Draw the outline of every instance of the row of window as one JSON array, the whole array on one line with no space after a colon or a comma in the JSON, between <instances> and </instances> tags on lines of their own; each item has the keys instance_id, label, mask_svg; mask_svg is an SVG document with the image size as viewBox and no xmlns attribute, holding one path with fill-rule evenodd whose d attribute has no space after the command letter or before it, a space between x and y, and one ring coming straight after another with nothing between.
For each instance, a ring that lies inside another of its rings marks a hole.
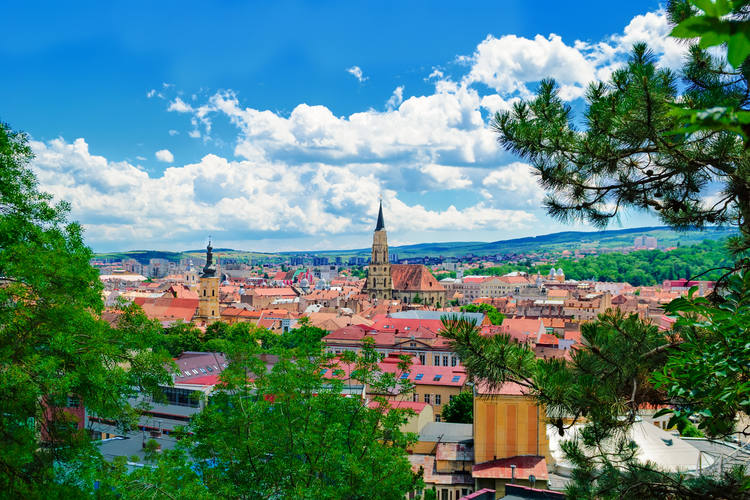
<instances>
[{"instance_id":1,"label":"row of window","mask_svg":"<svg viewBox=\"0 0 750 500\"><path fill-rule=\"evenodd\" d=\"M210 365L205 365L205 368L200 366L191 370L184 370L185 377L189 377L195 375L201 374L206 374L215 370L220 371L219 367L216 365L208 366ZM177 372L177 376L181 378L183 377L182 372ZM226 363L220 363L224 368L228 368Z\"/></svg>"},{"instance_id":2,"label":"row of window","mask_svg":"<svg viewBox=\"0 0 750 500\"><path fill-rule=\"evenodd\" d=\"M442 361L442 366L448 367L449 366L454 367L459 364L459 360L457 356L444 354L445 355L434 354L434 366L441 366L441 359ZM327 353L334 353L338 355L345 351L353 350L357 353L357 349L351 349L343 348L341 349L329 349ZM418 357L422 365L426 365L426 356L424 352L419 352ZM379 351L382 360L386 357L388 351ZM411 347L416 346L413 343Z\"/></svg>"},{"instance_id":3,"label":"row of window","mask_svg":"<svg viewBox=\"0 0 750 500\"><path fill-rule=\"evenodd\" d=\"M167 387L162 388L168 404L172 405L196 408L200 407L200 398L203 394L199 391L194 391L186 389Z\"/></svg>"},{"instance_id":4,"label":"row of window","mask_svg":"<svg viewBox=\"0 0 750 500\"><path fill-rule=\"evenodd\" d=\"M452 489L443 488L443 489L437 491L438 496L436 498L439 500L454 500L453 491ZM461 488L459 497L459 490L460 489L456 488L455 493L455 500L459 500L459 498L467 496L473 492L473 488ZM424 491L420 490L415 492L413 491L408 494L408 497L410 500L416 498L417 494L419 496L423 496L423 492Z\"/></svg>"},{"instance_id":5,"label":"row of window","mask_svg":"<svg viewBox=\"0 0 750 500\"><path fill-rule=\"evenodd\" d=\"M442 404L441 399L441 394L423 394L424 399L423 402L429 404L440 405ZM413 402L419 402L419 394L414 392L413 397ZM451 401L454 397L450 396Z\"/></svg>"}]
</instances>

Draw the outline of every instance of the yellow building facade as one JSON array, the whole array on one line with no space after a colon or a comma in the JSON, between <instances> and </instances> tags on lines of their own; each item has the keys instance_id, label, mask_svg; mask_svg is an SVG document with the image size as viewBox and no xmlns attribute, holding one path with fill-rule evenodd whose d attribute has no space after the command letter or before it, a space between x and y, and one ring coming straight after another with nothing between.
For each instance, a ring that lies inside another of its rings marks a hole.
<instances>
[{"instance_id":1,"label":"yellow building facade","mask_svg":"<svg viewBox=\"0 0 750 500\"><path fill-rule=\"evenodd\" d=\"M516 476L515 484L531 486L529 475L535 475L535 488L546 489L548 481L547 466L552 460L549 450L549 442L546 435L546 415L543 408L539 407L522 386L508 383L494 390L483 384L478 384L475 388L474 411L474 428L475 464L472 474L475 480L475 489L490 488L496 490L496 498L502 498L505 494L505 485L511 482L510 470L515 470Z\"/></svg>"}]
</instances>

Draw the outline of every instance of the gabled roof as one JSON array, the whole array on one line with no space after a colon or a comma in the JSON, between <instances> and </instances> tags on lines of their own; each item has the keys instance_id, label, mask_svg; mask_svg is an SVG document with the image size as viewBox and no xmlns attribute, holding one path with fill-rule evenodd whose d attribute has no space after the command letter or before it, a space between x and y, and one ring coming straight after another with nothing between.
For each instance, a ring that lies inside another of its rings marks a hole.
<instances>
[{"instance_id":1,"label":"gabled roof","mask_svg":"<svg viewBox=\"0 0 750 500\"><path fill-rule=\"evenodd\" d=\"M399 291L415 291L413 292L423 291L427 292L434 291L445 291L445 289L435 278L424 265L395 264L391 266L391 276L394 290Z\"/></svg>"},{"instance_id":2,"label":"gabled roof","mask_svg":"<svg viewBox=\"0 0 750 500\"><path fill-rule=\"evenodd\" d=\"M388 401L388 408L410 409L416 412L414 413L420 414L429 404L424 402L398 401ZM376 401L371 401L368 405L369 408L374 409L379 408L381 404Z\"/></svg>"},{"instance_id":3,"label":"gabled roof","mask_svg":"<svg viewBox=\"0 0 750 500\"><path fill-rule=\"evenodd\" d=\"M485 381L479 381L475 386L477 394L482 395L514 396L527 396L531 391L526 387L513 382L507 382L498 387L493 387Z\"/></svg>"},{"instance_id":4,"label":"gabled roof","mask_svg":"<svg viewBox=\"0 0 750 500\"><path fill-rule=\"evenodd\" d=\"M366 335L365 329L360 326L356 325L348 326L336 330L332 332L323 338L323 341L328 340L359 340L363 339Z\"/></svg>"}]
</instances>

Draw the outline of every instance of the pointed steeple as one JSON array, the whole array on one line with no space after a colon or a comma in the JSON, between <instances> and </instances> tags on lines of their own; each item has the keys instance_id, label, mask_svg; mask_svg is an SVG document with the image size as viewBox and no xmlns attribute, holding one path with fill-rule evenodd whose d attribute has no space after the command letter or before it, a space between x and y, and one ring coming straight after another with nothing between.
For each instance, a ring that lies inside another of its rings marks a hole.
<instances>
[{"instance_id":1,"label":"pointed steeple","mask_svg":"<svg viewBox=\"0 0 750 500\"><path fill-rule=\"evenodd\" d=\"M380 201L379 213L378 217L377 224L375 231L385 231L385 227L382 208L382 198Z\"/></svg>"}]
</instances>

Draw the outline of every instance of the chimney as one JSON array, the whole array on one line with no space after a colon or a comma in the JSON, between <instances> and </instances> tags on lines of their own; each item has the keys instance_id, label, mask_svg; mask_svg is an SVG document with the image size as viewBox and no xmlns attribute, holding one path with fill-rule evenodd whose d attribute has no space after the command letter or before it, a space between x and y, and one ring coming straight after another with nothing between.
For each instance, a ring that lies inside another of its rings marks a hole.
<instances>
[{"instance_id":1,"label":"chimney","mask_svg":"<svg viewBox=\"0 0 750 500\"><path fill-rule=\"evenodd\" d=\"M511 484L516 484L516 465L510 465L511 471Z\"/></svg>"}]
</instances>

